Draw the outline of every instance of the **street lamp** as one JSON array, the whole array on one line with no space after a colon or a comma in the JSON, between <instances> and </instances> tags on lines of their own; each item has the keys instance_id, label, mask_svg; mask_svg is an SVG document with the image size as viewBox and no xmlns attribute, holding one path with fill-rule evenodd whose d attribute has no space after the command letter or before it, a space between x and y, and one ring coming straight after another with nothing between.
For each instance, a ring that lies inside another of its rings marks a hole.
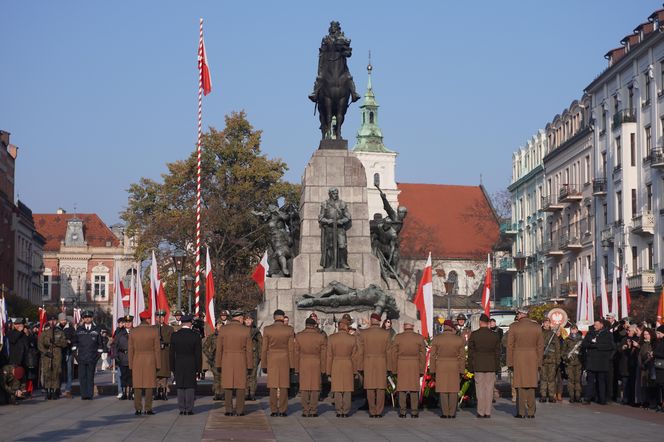
<instances>
[{"instance_id":1,"label":"street lamp","mask_svg":"<svg viewBox=\"0 0 664 442\"><path fill-rule=\"evenodd\" d=\"M451 319L451 309L450 298L455 286L455 281L452 281L448 280L444 282L445 289L447 294L447 308L448 312L447 315L448 319Z\"/></svg>"},{"instance_id":2,"label":"street lamp","mask_svg":"<svg viewBox=\"0 0 664 442\"><path fill-rule=\"evenodd\" d=\"M187 292L188 296L188 313L191 314L192 310L191 295L193 291L194 287L194 283L195 279L189 275L188 275L183 278L183 279L185 283L185 288Z\"/></svg>"},{"instance_id":3,"label":"street lamp","mask_svg":"<svg viewBox=\"0 0 664 442\"><path fill-rule=\"evenodd\" d=\"M522 255L515 255L514 258L515 266L517 270L519 277L519 285L520 287L519 294L517 297L517 307L521 307L521 299L520 299L523 294L524 289L523 278L523 274L525 267L526 261L526 257Z\"/></svg>"},{"instance_id":4,"label":"street lamp","mask_svg":"<svg viewBox=\"0 0 664 442\"><path fill-rule=\"evenodd\" d=\"M181 310L181 294L182 278L182 274L184 266L185 258L185 251L181 249L177 248L172 252L172 259L176 270L178 274L178 289L177 306L178 310Z\"/></svg>"}]
</instances>

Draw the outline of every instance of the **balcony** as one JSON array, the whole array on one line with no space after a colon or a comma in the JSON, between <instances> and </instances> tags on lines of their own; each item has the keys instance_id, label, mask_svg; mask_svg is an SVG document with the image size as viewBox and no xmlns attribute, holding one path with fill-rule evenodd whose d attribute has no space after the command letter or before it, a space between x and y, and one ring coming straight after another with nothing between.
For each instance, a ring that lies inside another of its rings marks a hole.
<instances>
[{"instance_id":1,"label":"balcony","mask_svg":"<svg viewBox=\"0 0 664 442\"><path fill-rule=\"evenodd\" d=\"M563 296L569 297L573 297L577 296L578 286L576 279L571 281L565 281L560 283L560 295Z\"/></svg>"},{"instance_id":2,"label":"balcony","mask_svg":"<svg viewBox=\"0 0 664 442\"><path fill-rule=\"evenodd\" d=\"M500 232L505 235L510 236L516 236L518 233L517 223L512 223L508 221L507 221L500 223Z\"/></svg>"},{"instance_id":3,"label":"balcony","mask_svg":"<svg viewBox=\"0 0 664 442\"><path fill-rule=\"evenodd\" d=\"M651 150L650 155L650 159L651 167L654 168L664 168L664 149L662 148L656 148Z\"/></svg>"},{"instance_id":4,"label":"balcony","mask_svg":"<svg viewBox=\"0 0 664 442\"><path fill-rule=\"evenodd\" d=\"M630 291L638 291L642 292L655 293L656 273L652 270L639 270L639 272L628 276L628 284Z\"/></svg>"},{"instance_id":5,"label":"balcony","mask_svg":"<svg viewBox=\"0 0 664 442\"><path fill-rule=\"evenodd\" d=\"M564 255L563 251L560 249L559 245L559 241L545 241L543 244L543 249L546 255L546 256L553 257L560 257Z\"/></svg>"},{"instance_id":6,"label":"balcony","mask_svg":"<svg viewBox=\"0 0 664 442\"><path fill-rule=\"evenodd\" d=\"M517 270L513 257L509 256L505 257L500 258L499 263L499 270L501 270L506 272L515 273L517 272Z\"/></svg>"},{"instance_id":7,"label":"balcony","mask_svg":"<svg viewBox=\"0 0 664 442\"><path fill-rule=\"evenodd\" d=\"M560 243L560 249L570 251L577 251L582 249L582 245L578 235L564 233L560 235L559 245Z\"/></svg>"},{"instance_id":8,"label":"balcony","mask_svg":"<svg viewBox=\"0 0 664 442\"><path fill-rule=\"evenodd\" d=\"M550 196L546 197L542 196L542 210L545 212L555 212L563 209L564 207L563 205L558 202L555 201L555 198Z\"/></svg>"},{"instance_id":9,"label":"balcony","mask_svg":"<svg viewBox=\"0 0 664 442\"><path fill-rule=\"evenodd\" d=\"M596 178L598 179L593 179L593 196L606 196L607 192L607 182L605 178Z\"/></svg>"},{"instance_id":10,"label":"balcony","mask_svg":"<svg viewBox=\"0 0 664 442\"><path fill-rule=\"evenodd\" d=\"M601 229L600 238L603 246L608 246L614 244L614 240L613 227L612 225L606 225Z\"/></svg>"},{"instance_id":11,"label":"balcony","mask_svg":"<svg viewBox=\"0 0 664 442\"><path fill-rule=\"evenodd\" d=\"M560 188L559 195L559 202L573 202L582 201L583 197L574 184L565 184Z\"/></svg>"},{"instance_id":12,"label":"balcony","mask_svg":"<svg viewBox=\"0 0 664 442\"><path fill-rule=\"evenodd\" d=\"M655 218L653 213L649 211L645 210L632 219L631 232L640 235L654 235L655 225Z\"/></svg>"},{"instance_id":13,"label":"balcony","mask_svg":"<svg viewBox=\"0 0 664 442\"><path fill-rule=\"evenodd\" d=\"M624 109L614 114L612 124L612 129L614 130L621 126L624 123L636 123L636 114L635 109Z\"/></svg>"}]
</instances>

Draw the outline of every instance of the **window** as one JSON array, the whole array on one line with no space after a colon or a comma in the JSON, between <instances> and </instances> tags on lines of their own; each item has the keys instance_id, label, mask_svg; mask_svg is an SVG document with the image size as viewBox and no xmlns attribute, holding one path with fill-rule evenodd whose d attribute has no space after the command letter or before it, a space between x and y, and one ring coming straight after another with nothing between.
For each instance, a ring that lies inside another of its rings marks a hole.
<instances>
[{"instance_id":1,"label":"window","mask_svg":"<svg viewBox=\"0 0 664 442\"><path fill-rule=\"evenodd\" d=\"M591 180L590 157L588 154L585 158L585 183L589 183Z\"/></svg>"},{"instance_id":2,"label":"window","mask_svg":"<svg viewBox=\"0 0 664 442\"><path fill-rule=\"evenodd\" d=\"M653 243L648 243L647 248L647 254L648 252L647 259L647 269L650 270L654 269L653 262Z\"/></svg>"},{"instance_id":3,"label":"window","mask_svg":"<svg viewBox=\"0 0 664 442\"><path fill-rule=\"evenodd\" d=\"M644 105L646 105L650 104L650 98L651 100L650 91L651 79L649 73L646 73L645 76L644 97Z\"/></svg>"},{"instance_id":4,"label":"window","mask_svg":"<svg viewBox=\"0 0 664 442\"><path fill-rule=\"evenodd\" d=\"M602 157L602 178L606 178L607 174L607 155L605 150L601 155Z\"/></svg>"},{"instance_id":5,"label":"window","mask_svg":"<svg viewBox=\"0 0 664 442\"><path fill-rule=\"evenodd\" d=\"M607 112L608 111L604 110L602 112L602 123L601 127L602 132L605 132L607 129Z\"/></svg>"},{"instance_id":6,"label":"window","mask_svg":"<svg viewBox=\"0 0 664 442\"><path fill-rule=\"evenodd\" d=\"M616 192L616 212L617 212L615 217L618 222L622 223L623 219L622 212L622 195L621 191L617 191L619 192Z\"/></svg>"},{"instance_id":7,"label":"window","mask_svg":"<svg viewBox=\"0 0 664 442\"><path fill-rule=\"evenodd\" d=\"M636 151L635 138L635 134L631 132L630 137L630 165L635 167L636 163Z\"/></svg>"},{"instance_id":8,"label":"window","mask_svg":"<svg viewBox=\"0 0 664 442\"><path fill-rule=\"evenodd\" d=\"M51 296L52 278L53 278L51 270L52 269L46 268L43 275L42 282L42 300L51 300Z\"/></svg>"},{"instance_id":9,"label":"window","mask_svg":"<svg viewBox=\"0 0 664 442\"><path fill-rule=\"evenodd\" d=\"M371 112L369 114L369 122L370 124L374 124L374 114L375 113Z\"/></svg>"},{"instance_id":10,"label":"window","mask_svg":"<svg viewBox=\"0 0 664 442\"><path fill-rule=\"evenodd\" d=\"M380 174L378 173L374 173L373 178L374 186L380 187L381 182L380 181Z\"/></svg>"},{"instance_id":11,"label":"window","mask_svg":"<svg viewBox=\"0 0 664 442\"><path fill-rule=\"evenodd\" d=\"M633 100L634 96L633 86L629 86L628 89L628 107L629 109L633 109L634 108L633 104Z\"/></svg>"},{"instance_id":12,"label":"window","mask_svg":"<svg viewBox=\"0 0 664 442\"><path fill-rule=\"evenodd\" d=\"M637 196L636 189L631 189L631 210L632 218L635 218L637 214Z\"/></svg>"},{"instance_id":13,"label":"window","mask_svg":"<svg viewBox=\"0 0 664 442\"><path fill-rule=\"evenodd\" d=\"M663 89L664 91L664 61L663 61L661 62L660 63L660 94Z\"/></svg>"},{"instance_id":14,"label":"window","mask_svg":"<svg viewBox=\"0 0 664 442\"><path fill-rule=\"evenodd\" d=\"M608 260L608 256L604 254L603 259L604 270L608 272L609 268Z\"/></svg>"},{"instance_id":15,"label":"window","mask_svg":"<svg viewBox=\"0 0 664 442\"><path fill-rule=\"evenodd\" d=\"M646 184L646 208L648 212L652 212L652 184L648 183L650 184Z\"/></svg>"},{"instance_id":16,"label":"window","mask_svg":"<svg viewBox=\"0 0 664 442\"><path fill-rule=\"evenodd\" d=\"M637 273L638 263L638 250L636 246L632 246L631 248L632 258L632 274Z\"/></svg>"},{"instance_id":17,"label":"window","mask_svg":"<svg viewBox=\"0 0 664 442\"><path fill-rule=\"evenodd\" d=\"M106 298L106 275L94 275L94 289L93 293L95 298Z\"/></svg>"},{"instance_id":18,"label":"window","mask_svg":"<svg viewBox=\"0 0 664 442\"><path fill-rule=\"evenodd\" d=\"M621 149L621 138L616 136L615 140L615 144L616 148L615 151L616 155L615 162L615 168L618 169L621 167L621 154L622 156Z\"/></svg>"},{"instance_id":19,"label":"window","mask_svg":"<svg viewBox=\"0 0 664 442\"><path fill-rule=\"evenodd\" d=\"M652 149L652 133L651 126L647 126L646 128L645 126L645 141L646 157L649 157ZM635 134L631 134L631 139L634 144L635 144Z\"/></svg>"}]
</instances>

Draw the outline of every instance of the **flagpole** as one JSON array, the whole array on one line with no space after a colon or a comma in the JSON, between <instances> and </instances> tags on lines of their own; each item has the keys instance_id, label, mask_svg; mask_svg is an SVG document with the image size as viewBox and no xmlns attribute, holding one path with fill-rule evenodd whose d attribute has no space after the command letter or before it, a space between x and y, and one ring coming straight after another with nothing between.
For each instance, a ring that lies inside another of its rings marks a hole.
<instances>
[{"instance_id":1,"label":"flagpole","mask_svg":"<svg viewBox=\"0 0 664 442\"><path fill-rule=\"evenodd\" d=\"M201 251L201 159L202 118L203 75L203 61L202 57L203 35L203 19L200 17L199 38L199 62L198 60L199 76L198 105L198 122L197 145L197 192L196 215L196 239L195 262L196 271L195 272L195 315L199 316L200 291Z\"/></svg>"}]
</instances>

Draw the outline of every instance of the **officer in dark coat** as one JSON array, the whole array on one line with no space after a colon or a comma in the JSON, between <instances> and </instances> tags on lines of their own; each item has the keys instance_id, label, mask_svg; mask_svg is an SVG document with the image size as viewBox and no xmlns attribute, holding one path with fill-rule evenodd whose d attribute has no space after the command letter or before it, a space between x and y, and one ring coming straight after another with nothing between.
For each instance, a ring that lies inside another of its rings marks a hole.
<instances>
[{"instance_id":1,"label":"officer in dark coat","mask_svg":"<svg viewBox=\"0 0 664 442\"><path fill-rule=\"evenodd\" d=\"M170 350L170 365L174 373L178 401L178 405L181 415L193 415L193 410L194 404L197 375L202 369L202 351L201 338L199 334L192 330L192 317L189 315L183 315L181 319L181 328L172 335Z\"/></svg>"},{"instance_id":2,"label":"officer in dark coat","mask_svg":"<svg viewBox=\"0 0 664 442\"><path fill-rule=\"evenodd\" d=\"M132 375L129 366L128 349L129 351L129 334L133 325L133 318L129 319L128 315L124 320L125 327L117 328L113 341L113 352L115 356L116 363L120 370L120 383L122 386L122 394L120 398L122 400L130 399L132 395Z\"/></svg>"},{"instance_id":3,"label":"officer in dark coat","mask_svg":"<svg viewBox=\"0 0 664 442\"><path fill-rule=\"evenodd\" d=\"M7 337L9 344L9 364L23 368L25 373L27 367L27 363L29 347L29 339L24 330L26 325L25 319L20 318L13 322L12 327L7 333ZM20 381L23 387L25 384L25 375Z\"/></svg>"},{"instance_id":4,"label":"officer in dark coat","mask_svg":"<svg viewBox=\"0 0 664 442\"><path fill-rule=\"evenodd\" d=\"M585 353L585 369L587 372L587 382L584 403L589 403L593 397L600 404L606 404L607 398L606 392L607 388L607 377L615 348L613 337L606 327L605 320L597 320L594 324L594 329L588 332L583 341L582 345L582 349Z\"/></svg>"},{"instance_id":5,"label":"officer in dark coat","mask_svg":"<svg viewBox=\"0 0 664 442\"><path fill-rule=\"evenodd\" d=\"M83 323L76 330L72 347L79 365L79 376L81 396L81 400L92 400L94 385L94 378L97 361L98 361L103 350L101 331L92 321L94 314L90 311L85 311L82 315Z\"/></svg>"}]
</instances>

